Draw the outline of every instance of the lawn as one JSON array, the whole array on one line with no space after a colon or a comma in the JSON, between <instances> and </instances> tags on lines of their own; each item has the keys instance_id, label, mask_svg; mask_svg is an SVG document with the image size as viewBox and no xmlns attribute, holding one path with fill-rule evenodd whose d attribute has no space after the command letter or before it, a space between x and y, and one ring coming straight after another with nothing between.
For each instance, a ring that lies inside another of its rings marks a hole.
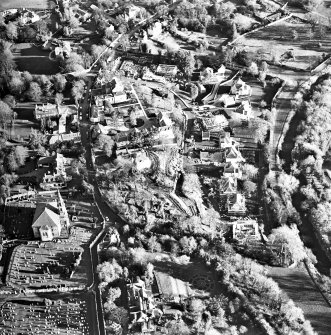
<instances>
[{"instance_id":1,"label":"lawn","mask_svg":"<svg viewBox=\"0 0 331 335\"><path fill-rule=\"evenodd\" d=\"M57 61L53 61L49 59L49 51L43 50L39 48L28 43L23 43L17 44L11 49L16 63L20 71L28 71L32 74L43 74L50 75L55 74L59 72L59 64Z\"/></svg>"},{"instance_id":2,"label":"lawn","mask_svg":"<svg viewBox=\"0 0 331 335\"><path fill-rule=\"evenodd\" d=\"M251 54L256 55L257 51L261 53L263 59L272 60L273 55L281 56L288 52L292 52L295 58L286 60L282 64L304 70L308 70L316 66L321 60L324 54L328 53L331 45L330 32L325 32L324 36L317 37L312 32L310 24L299 22L300 21L287 20L250 34L245 37L238 40L237 44L246 47ZM294 30L297 36L295 36Z\"/></svg>"},{"instance_id":3,"label":"lawn","mask_svg":"<svg viewBox=\"0 0 331 335\"><path fill-rule=\"evenodd\" d=\"M49 0L1 0L0 3L0 11L4 10L16 8L22 8L40 10L49 9L53 7L55 5L53 1Z\"/></svg>"}]
</instances>

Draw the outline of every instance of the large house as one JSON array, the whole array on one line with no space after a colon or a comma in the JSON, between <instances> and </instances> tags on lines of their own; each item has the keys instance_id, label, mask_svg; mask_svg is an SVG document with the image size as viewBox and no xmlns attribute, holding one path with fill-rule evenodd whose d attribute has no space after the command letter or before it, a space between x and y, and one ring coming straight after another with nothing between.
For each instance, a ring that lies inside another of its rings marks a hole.
<instances>
[{"instance_id":1,"label":"large house","mask_svg":"<svg viewBox=\"0 0 331 335\"><path fill-rule=\"evenodd\" d=\"M53 190L61 188L66 187L68 180L69 182L72 178L71 176L67 175L66 171L66 167L69 163L68 159L67 159L61 154L57 153L56 156L48 157L43 157L38 160L38 167L44 166L49 168L54 171L49 171L44 174L40 187L45 190Z\"/></svg>"},{"instance_id":2,"label":"large house","mask_svg":"<svg viewBox=\"0 0 331 335\"><path fill-rule=\"evenodd\" d=\"M49 202L41 202L37 203L32 225L33 233L35 238L39 238L43 241L50 241L56 238L60 237L62 229L68 229L69 225L69 219L67 211L62 197L59 191L57 193L57 199Z\"/></svg>"},{"instance_id":3,"label":"large house","mask_svg":"<svg viewBox=\"0 0 331 335\"><path fill-rule=\"evenodd\" d=\"M238 220L233 223L232 230L233 239L242 241L243 240L256 240L260 239L260 236L257 221L252 219L241 219L243 220Z\"/></svg>"},{"instance_id":4,"label":"large house","mask_svg":"<svg viewBox=\"0 0 331 335\"><path fill-rule=\"evenodd\" d=\"M78 109L76 105L59 105L47 103L48 104L36 105L35 106L34 115L35 119L39 120L42 118L57 117L73 115L77 115L78 111Z\"/></svg>"}]
</instances>

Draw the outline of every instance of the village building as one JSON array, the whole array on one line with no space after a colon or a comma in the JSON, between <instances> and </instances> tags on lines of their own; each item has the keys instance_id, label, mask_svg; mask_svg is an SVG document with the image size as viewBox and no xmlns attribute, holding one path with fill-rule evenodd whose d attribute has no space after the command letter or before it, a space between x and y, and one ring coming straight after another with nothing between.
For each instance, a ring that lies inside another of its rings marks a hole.
<instances>
[{"instance_id":1,"label":"village building","mask_svg":"<svg viewBox=\"0 0 331 335\"><path fill-rule=\"evenodd\" d=\"M227 194L236 194L237 192L237 178L236 178L232 176L225 177L227 176L223 176L220 180L220 187L219 187L221 196L222 195Z\"/></svg>"},{"instance_id":2,"label":"village building","mask_svg":"<svg viewBox=\"0 0 331 335\"><path fill-rule=\"evenodd\" d=\"M50 241L55 238L60 237L62 228L63 229L67 230L69 226L69 219L67 211L62 197L59 191L57 193L57 199L49 202L41 202L37 203L36 209L34 215L32 226L33 233L35 238L39 238L43 241Z\"/></svg>"},{"instance_id":3,"label":"village building","mask_svg":"<svg viewBox=\"0 0 331 335\"><path fill-rule=\"evenodd\" d=\"M234 106L236 103L236 98L238 98L234 95L224 94L216 101L219 103L223 106L225 107Z\"/></svg>"},{"instance_id":4,"label":"village building","mask_svg":"<svg viewBox=\"0 0 331 335\"><path fill-rule=\"evenodd\" d=\"M230 162L225 163L223 167L223 176L228 177L234 177L240 179L242 178L242 171L241 167L237 162L233 161L228 161Z\"/></svg>"},{"instance_id":5,"label":"village building","mask_svg":"<svg viewBox=\"0 0 331 335\"><path fill-rule=\"evenodd\" d=\"M178 70L177 66L175 65L159 64L156 69L156 73L159 75L164 76L175 76L177 74Z\"/></svg>"},{"instance_id":6,"label":"village building","mask_svg":"<svg viewBox=\"0 0 331 335\"><path fill-rule=\"evenodd\" d=\"M173 302L178 303L187 299L194 296L194 291L190 288L189 284L177 278L175 278L165 273L161 272L156 272L155 270L154 274L157 287L156 291L154 295L163 301L168 302Z\"/></svg>"},{"instance_id":7,"label":"village building","mask_svg":"<svg viewBox=\"0 0 331 335\"><path fill-rule=\"evenodd\" d=\"M156 38L156 39L162 34L163 28L162 23L161 23L158 21L149 26L147 30L147 34L152 38Z\"/></svg>"},{"instance_id":8,"label":"village building","mask_svg":"<svg viewBox=\"0 0 331 335\"><path fill-rule=\"evenodd\" d=\"M75 8L74 11L74 17L78 19L78 20L82 22L86 22L92 15L92 14L80 8Z\"/></svg>"},{"instance_id":9,"label":"village building","mask_svg":"<svg viewBox=\"0 0 331 335\"><path fill-rule=\"evenodd\" d=\"M72 115L72 116L77 118L78 110L77 106L75 105L59 105L47 103L48 104L36 105L35 106L34 115L35 119L39 120L42 118L59 117L64 116L68 116Z\"/></svg>"},{"instance_id":10,"label":"village building","mask_svg":"<svg viewBox=\"0 0 331 335\"><path fill-rule=\"evenodd\" d=\"M19 11L20 15L18 19L18 20L22 25L35 23L36 22L40 20L40 16L38 15L34 12L27 9L22 9L24 10Z\"/></svg>"},{"instance_id":11,"label":"village building","mask_svg":"<svg viewBox=\"0 0 331 335\"><path fill-rule=\"evenodd\" d=\"M239 146L239 142L238 142L231 136L230 132L225 132L220 135L219 140L220 147L223 149L235 147L236 148L240 147Z\"/></svg>"},{"instance_id":12,"label":"village building","mask_svg":"<svg viewBox=\"0 0 331 335\"><path fill-rule=\"evenodd\" d=\"M251 86L247 84L240 78L238 78L238 79L234 81L231 87L231 94L236 95L239 97L244 96L251 96L252 92L252 90Z\"/></svg>"},{"instance_id":13,"label":"village building","mask_svg":"<svg viewBox=\"0 0 331 335\"><path fill-rule=\"evenodd\" d=\"M142 8L139 7L135 5L131 4L126 8L125 7L124 17L126 21L128 21L132 19L142 18Z\"/></svg>"},{"instance_id":14,"label":"village building","mask_svg":"<svg viewBox=\"0 0 331 335\"><path fill-rule=\"evenodd\" d=\"M164 84L166 83L166 79L162 76L154 74L154 73L149 70L145 70L142 77L143 80L150 81L160 82Z\"/></svg>"},{"instance_id":15,"label":"village building","mask_svg":"<svg viewBox=\"0 0 331 335\"><path fill-rule=\"evenodd\" d=\"M234 240L240 240L238 241L249 240L258 240L260 239L260 235L257 221L252 219L241 219L243 220L238 220L233 223L232 228L232 236Z\"/></svg>"},{"instance_id":16,"label":"village building","mask_svg":"<svg viewBox=\"0 0 331 335\"><path fill-rule=\"evenodd\" d=\"M227 163L231 162L232 163L237 163L244 162L245 160L242 156L241 152L239 151L237 147L232 146L224 149L225 150L224 155L226 164Z\"/></svg>"},{"instance_id":17,"label":"village building","mask_svg":"<svg viewBox=\"0 0 331 335\"><path fill-rule=\"evenodd\" d=\"M65 158L62 154L57 153L56 156L52 156L51 158L47 157L43 157L39 159L37 163L38 167L43 166L48 167L53 171L49 171L44 174L40 187L45 190L52 190L61 188L66 187L68 181L69 181L73 178L66 174L66 168L69 164L69 160Z\"/></svg>"},{"instance_id":18,"label":"village building","mask_svg":"<svg viewBox=\"0 0 331 335\"><path fill-rule=\"evenodd\" d=\"M147 288L145 282L138 278L134 283L127 284L127 292L129 309L130 319L130 323L139 325L141 332L147 332L154 331L155 327L153 319L156 315L160 316L163 314L161 310L156 309L156 305L154 299L151 289Z\"/></svg>"},{"instance_id":19,"label":"village building","mask_svg":"<svg viewBox=\"0 0 331 335\"><path fill-rule=\"evenodd\" d=\"M66 58L70 57L71 51L71 45L69 41L61 41L58 46L57 45L54 49L55 56L64 56L62 57Z\"/></svg>"},{"instance_id":20,"label":"village building","mask_svg":"<svg viewBox=\"0 0 331 335\"><path fill-rule=\"evenodd\" d=\"M227 210L229 215L245 215L246 213L246 201L245 197L241 194L240 193L236 193L236 194L231 195L228 197L227 206Z\"/></svg>"},{"instance_id":21,"label":"village building","mask_svg":"<svg viewBox=\"0 0 331 335\"><path fill-rule=\"evenodd\" d=\"M236 108L231 115L233 117L241 118L242 119L247 120L253 117L254 116L252 108L250 101L249 101L245 100L247 101L242 101L239 107Z\"/></svg>"}]
</instances>

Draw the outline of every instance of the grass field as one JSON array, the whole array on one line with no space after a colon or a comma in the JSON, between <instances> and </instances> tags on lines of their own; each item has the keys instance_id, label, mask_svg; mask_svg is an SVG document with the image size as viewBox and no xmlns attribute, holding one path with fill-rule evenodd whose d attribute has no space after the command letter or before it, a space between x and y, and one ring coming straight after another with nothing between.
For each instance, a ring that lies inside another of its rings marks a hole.
<instances>
[{"instance_id":1,"label":"grass field","mask_svg":"<svg viewBox=\"0 0 331 335\"><path fill-rule=\"evenodd\" d=\"M276 52L279 56L291 50L295 58L287 61L283 61L283 64L303 70L308 70L316 66L320 61L324 53L328 53L331 45L330 33L326 32L324 36L318 38L311 33L311 25L306 23L292 22L286 21L265 28L256 32L250 34L238 41L238 44L246 47L248 51L256 55L258 51L263 53L265 58L271 59ZM293 38L293 31L297 31L297 38Z\"/></svg>"},{"instance_id":2,"label":"grass field","mask_svg":"<svg viewBox=\"0 0 331 335\"><path fill-rule=\"evenodd\" d=\"M59 63L55 61L49 60L49 51L43 50L28 43L23 43L19 44L16 44L12 49L13 56L19 70L22 71L28 71L32 74L43 74L50 75L55 74L59 72Z\"/></svg>"},{"instance_id":3,"label":"grass field","mask_svg":"<svg viewBox=\"0 0 331 335\"><path fill-rule=\"evenodd\" d=\"M0 10L4 10L16 8L41 9L39 10L49 9L53 7L54 7L54 2L51 0L1 0L0 3Z\"/></svg>"}]
</instances>

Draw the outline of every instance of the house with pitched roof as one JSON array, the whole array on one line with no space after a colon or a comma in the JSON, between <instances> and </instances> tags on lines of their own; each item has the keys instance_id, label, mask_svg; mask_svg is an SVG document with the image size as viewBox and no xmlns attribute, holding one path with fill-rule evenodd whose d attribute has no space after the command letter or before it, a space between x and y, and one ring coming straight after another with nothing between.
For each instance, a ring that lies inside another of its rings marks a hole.
<instances>
[{"instance_id":1,"label":"house with pitched roof","mask_svg":"<svg viewBox=\"0 0 331 335\"><path fill-rule=\"evenodd\" d=\"M230 161L230 162L225 163L223 167L223 176L228 177L242 178L242 170L240 166L237 162Z\"/></svg>"},{"instance_id":2,"label":"house with pitched roof","mask_svg":"<svg viewBox=\"0 0 331 335\"><path fill-rule=\"evenodd\" d=\"M63 228L67 229L69 226L69 219L67 211L62 197L58 191L57 195L57 199L49 202L41 202L37 203L36 209L34 214L32 226L33 232L35 238L39 238L43 241L50 241L60 236Z\"/></svg>"},{"instance_id":3,"label":"house with pitched roof","mask_svg":"<svg viewBox=\"0 0 331 335\"><path fill-rule=\"evenodd\" d=\"M221 195L228 194L233 194L237 193L237 179L231 176L227 177L223 176L220 180L220 193Z\"/></svg>"},{"instance_id":4,"label":"house with pitched roof","mask_svg":"<svg viewBox=\"0 0 331 335\"><path fill-rule=\"evenodd\" d=\"M237 148L239 147L239 142L238 142L231 136L230 132L223 132L219 138L219 144L222 150L223 149L234 147Z\"/></svg>"},{"instance_id":5,"label":"house with pitched roof","mask_svg":"<svg viewBox=\"0 0 331 335\"><path fill-rule=\"evenodd\" d=\"M232 146L227 148L226 148L224 152L225 161L226 163L230 162L241 163L239 162L244 162L245 160L242 156L241 152L236 147Z\"/></svg>"},{"instance_id":6,"label":"house with pitched roof","mask_svg":"<svg viewBox=\"0 0 331 335\"><path fill-rule=\"evenodd\" d=\"M228 197L227 206L228 214L231 215L245 215L246 213L246 201L245 197L241 194L239 193L238 193L231 195Z\"/></svg>"}]
</instances>

